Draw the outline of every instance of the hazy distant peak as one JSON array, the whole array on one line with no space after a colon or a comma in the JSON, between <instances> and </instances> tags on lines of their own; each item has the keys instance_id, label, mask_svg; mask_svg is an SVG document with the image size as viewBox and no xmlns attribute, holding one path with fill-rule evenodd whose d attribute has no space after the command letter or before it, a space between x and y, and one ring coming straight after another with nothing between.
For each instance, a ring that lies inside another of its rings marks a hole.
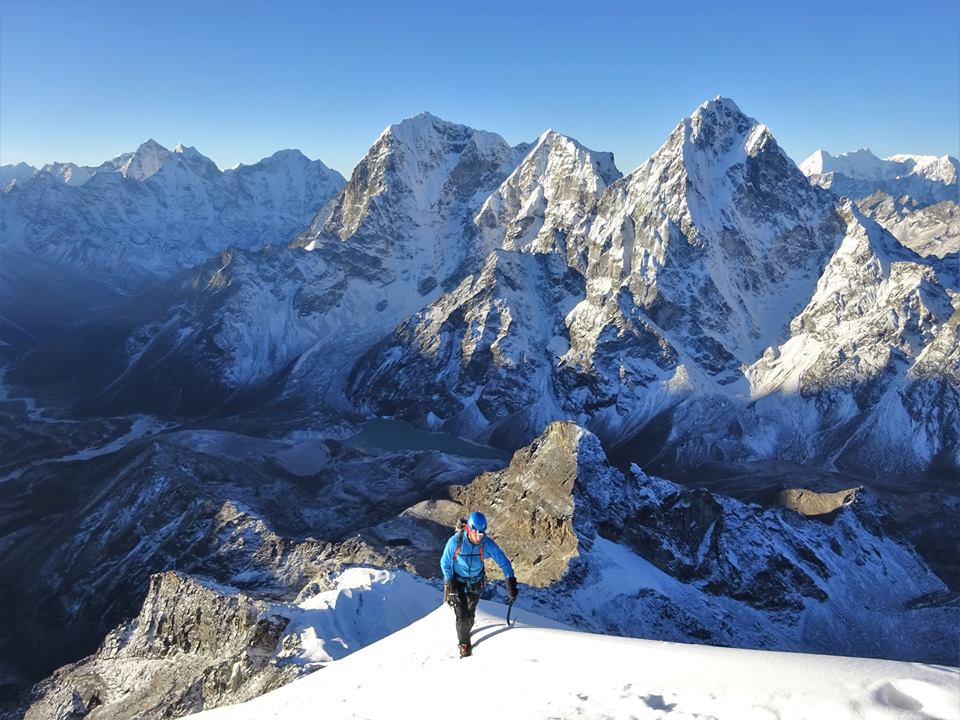
<instances>
[{"instance_id":1,"label":"hazy distant peak","mask_svg":"<svg viewBox=\"0 0 960 720\"><path fill-rule=\"evenodd\" d=\"M142 181L155 174L173 154L167 149L151 138L142 144L138 148L118 170L126 177Z\"/></svg>"}]
</instances>

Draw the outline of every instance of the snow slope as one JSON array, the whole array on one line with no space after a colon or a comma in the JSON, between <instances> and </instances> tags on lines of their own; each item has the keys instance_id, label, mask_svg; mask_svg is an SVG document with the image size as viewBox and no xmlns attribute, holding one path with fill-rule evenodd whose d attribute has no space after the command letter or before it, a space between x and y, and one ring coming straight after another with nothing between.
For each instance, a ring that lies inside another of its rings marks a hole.
<instances>
[{"instance_id":1,"label":"snow slope","mask_svg":"<svg viewBox=\"0 0 960 720\"><path fill-rule=\"evenodd\" d=\"M935 718L945 720L960 718L960 670L948 667L829 656L740 650L621 638L577 632L523 610L515 612L516 626L505 627L503 604L482 601L474 631L475 656L461 661L456 658L452 609L443 606L404 629L313 674L246 703L191 716L211 720L333 718L441 717L462 711L472 703L494 717L523 718L708 718L742 720L766 718Z\"/></svg>"}]
</instances>

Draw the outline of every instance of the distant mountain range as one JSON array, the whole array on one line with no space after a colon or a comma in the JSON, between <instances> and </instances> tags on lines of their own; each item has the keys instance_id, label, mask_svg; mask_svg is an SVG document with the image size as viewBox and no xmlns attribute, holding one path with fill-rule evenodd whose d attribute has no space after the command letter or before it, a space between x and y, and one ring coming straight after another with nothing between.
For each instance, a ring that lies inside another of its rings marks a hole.
<instances>
[{"instance_id":1,"label":"distant mountain range","mask_svg":"<svg viewBox=\"0 0 960 720\"><path fill-rule=\"evenodd\" d=\"M283 150L257 163L221 172L211 160L190 147L179 146L172 152L150 139L137 149L94 168L63 164L48 165L38 171L23 165L0 168L0 226L5 234L0 252L25 252L51 263L51 272L74 273L105 282L128 294L195 265L228 248L259 248L272 243L286 244L346 182L340 174L294 150Z\"/></svg>"},{"instance_id":2,"label":"distant mountain range","mask_svg":"<svg viewBox=\"0 0 960 720\"><path fill-rule=\"evenodd\" d=\"M958 501L954 481L960 472L960 258L956 246L956 159L816 154L799 167L781 150L770 129L719 96L681 120L649 161L624 176L612 159L554 131L514 147L498 135L422 114L390 126L346 179L294 150L224 173L192 147L168 151L152 141L97 168L5 166L0 204L0 484L0 601L26 610L0 623L0 679L13 688L91 653L113 627L100 651L51 678L34 699L37 717L71 701L119 703L115 690L150 662L158 684L121 712L181 713L254 695L301 672L284 666L304 639L283 640L294 609L273 606L314 597L347 565L400 568L428 578L437 574L436 551L456 517L468 508L487 508L519 568L529 606L582 628L671 639L952 662L949 628L956 627ZM481 457L420 448L365 450L350 441L374 417L397 430L487 445ZM597 595L612 573L643 566L664 580L657 588L625 586ZM829 512L804 514L781 507L814 490L828 490ZM187 693L163 663L192 652ZM207 642L221 626L239 628L220 644ZM174 624L159 623L151 608L165 608ZM234 685L221 676L240 662Z\"/></svg>"},{"instance_id":3,"label":"distant mountain range","mask_svg":"<svg viewBox=\"0 0 960 720\"><path fill-rule=\"evenodd\" d=\"M75 189L45 172L0 196L9 247L80 268L92 264L103 277L168 277L69 339L71 354L45 347L34 352L11 377L47 388L61 387L84 405L74 383L95 389L98 410L205 413L281 374L278 398L294 399L308 386L321 407L392 416L511 448L533 439L551 420L576 419L612 445L631 444L655 425L669 428L653 461L685 466L716 459L743 461L775 458L896 474L960 466L956 312L957 266L954 257L920 256L896 240L856 205L810 183L763 126L720 97L682 121L649 162L622 178L611 158L550 131L533 144L512 148L498 136L422 114L385 130L341 190L336 174L292 151L225 174L191 148L170 153L151 141ZM834 158L820 151L804 164L836 185L840 177L887 179L909 167L915 180L957 186L953 161L909 158L881 161L865 152ZM320 206L312 222L298 234L287 229Z\"/></svg>"}]
</instances>

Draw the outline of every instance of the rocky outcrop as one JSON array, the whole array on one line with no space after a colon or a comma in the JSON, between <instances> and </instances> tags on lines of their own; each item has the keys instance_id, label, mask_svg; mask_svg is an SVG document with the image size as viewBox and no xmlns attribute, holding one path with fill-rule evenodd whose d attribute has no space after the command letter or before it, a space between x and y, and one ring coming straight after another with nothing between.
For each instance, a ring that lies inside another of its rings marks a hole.
<instances>
[{"instance_id":1,"label":"rocky outcrop","mask_svg":"<svg viewBox=\"0 0 960 720\"><path fill-rule=\"evenodd\" d=\"M152 574L171 570L201 576L264 600L289 601L331 588L329 584L346 566L403 567L428 574L436 562L435 542L419 557L401 556L403 534L361 535L362 531L396 517L407 507L502 463L426 452L397 452L371 458L331 442L308 442L306 446L225 432L184 430L137 442L119 452L78 462L40 463L4 483L5 495L0 511L5 522L22 523L16 532L0 536L0 606L20 609L0 617L0 653L12 684L35 682L60 666L92 653L109 630L137 615ZM322 449L333 455L319 462L316 457Z\"/></svg>"},{"instance_id":2,"label":"rocky outcrop","mask_svg":"<svg viewBox=\"0 0 960 720\"><path fill-rule=\"evenodd\" d=\"M177 717L208 708L244 701L287 683L303 671L296 665L281 666L275 657L289 619L271 614L269 605L242 593L169 572L152 576L147 596L137 618L111 632L93 656L61 669L34 689L35 697L25 716L27 720L61 720L88 716L116 720L141 717Z\"/></svg>"},{"instance_id":3,"label":"rocky outcrop","mask_svg":"<svg viewBox=\"0 0 960 720\"><path fill-rule=\"evenodd\" d=\"M617 477L615 471L596 463L603 455L596 437L570 423L553 423L529 445L516 451L508 467L501 471L482 475L466 486L453 488L451 497L462 506L464 515L473 510L481 510L487 515L490 531L511 558L518 577L526 584L543 587L553 585L565 575L571 560L588 548L596 532L591 508L597 495L610 489Z\"/></svg>"},{"instance_id":4,"label":"rocky outcrop","mask_svg":"<svg viewBox=\"0 0 960 720\"><path fill-rule=\"evenodd\" d=\"M858 493L863 490L862 486L829 493L816 492L807 489L793 488L782 491L777 498L778 503L805 516L813 517L829 515L855 502Z\"/></svg>"},{"instance_id":5,"label":"rocky outcrop","mask_svg":"<svg viewBox=\"0 0 960 720\"><path fill-rule=\"evenodd\" d=\"M512 560L522 588L521 597L542 612L595 631L691 642L710 642L734 646L954 662L955 652L946 629L959 618L944 584L898 532L880 503L866 491L838 491L800 500L799 512L776 504L766 508L645 474L636 466L626 475L609 464L596 436L571 423L553 423L532 444L517 451L506 469L478 476L470 485L452 487L449 500L418 505L404 515L450 528L454 518L478 509L488 515L490 532ZM492 562L487 566L491 578L500 575ZM876 632L876 626L888 628L882 638ZM450 529L435 542L438 548Z\"/></svg>"}]
</instances>

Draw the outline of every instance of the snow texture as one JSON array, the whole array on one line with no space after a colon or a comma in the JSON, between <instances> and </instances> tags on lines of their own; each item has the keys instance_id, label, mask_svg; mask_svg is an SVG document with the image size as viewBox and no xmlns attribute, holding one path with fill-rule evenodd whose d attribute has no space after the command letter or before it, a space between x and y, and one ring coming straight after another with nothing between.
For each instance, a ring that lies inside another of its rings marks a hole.
<instances>
[{"instance_id":1,"label":"snow texture","mask_svg":"<svg viewBox=\"0 0 960 720\"><path fill-rule=\"evenodd\" d=\"M837 717L882 719L918 716L948 720L960 719L960 672L956 668L808 654L751 651L620 638L578 632L526 610L513 610L518 623L509 629L504 622L506 607L500 603L481 601L473 634L474 656L460 661L456 656L453 612L445 605L411 625L308 676L246 703L205 712L192 717L214 720L314 718L319 711L326 718L384 718L415 714L421 717L439 717L464 704L464 674L494 682L497 690L487 711L501 717L670 718L704 718L731 719ZM383 596L390 605L404 606L409 599L400 591Z\"/></svg>"}]
</instances>

